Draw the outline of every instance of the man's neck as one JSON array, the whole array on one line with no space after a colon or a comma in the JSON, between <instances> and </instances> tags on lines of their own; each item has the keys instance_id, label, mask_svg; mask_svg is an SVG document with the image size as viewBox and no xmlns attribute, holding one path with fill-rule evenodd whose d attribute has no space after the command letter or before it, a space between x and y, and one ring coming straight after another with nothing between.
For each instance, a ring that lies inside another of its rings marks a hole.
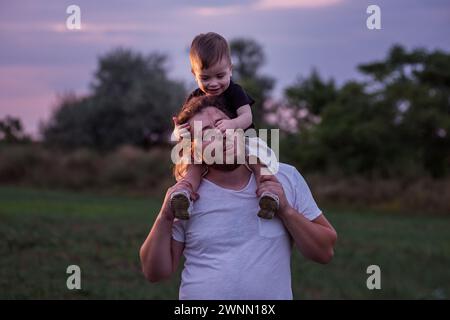
<instances>
[{"instance_id":1,"label":"man's neck","mask_svg":"<svg viewBox=\"0 0 450 320\"><path fill-rule=\"evenodd\" d=\"M234 190L239 190L243 188L247 185L250 178L251 173L245 165L240 165L232 170L227 170L223 167L208 166L208 172L205 178L214 183L224 188Z\"/></svg>"}]
</instances>

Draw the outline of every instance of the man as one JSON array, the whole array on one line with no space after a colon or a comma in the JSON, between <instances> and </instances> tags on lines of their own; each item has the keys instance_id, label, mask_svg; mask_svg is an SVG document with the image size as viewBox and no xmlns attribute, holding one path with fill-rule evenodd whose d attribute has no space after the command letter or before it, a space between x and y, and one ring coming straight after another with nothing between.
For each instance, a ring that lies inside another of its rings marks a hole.
<instances>
[{"instance_id":1,"label":"man","mask_svg":"<svg viewBox=\"0 0 450 320\"><path fill-rule=\"evenodd\" d=\"M143 273L149 281L156 282L170 277L176 270L182 253L186 259L183 270L179 294L179 299L292 299L290 260L293 243L305 257L319 263L328 263L332 258L334 245L338 235L317 206L304 179L294 167L280 163L278 174L264 176L257 190L253 173L245 165L233 164L210 164L197 193L193 192L191 186L182 179L168 190L160 211L151 230L140 251ZM181 111L178 117L179 123L189 122L192 129L194 121L200 121L204 130L216 127L218 121L229 118L220 100L209 97L198 97ZM189 220L174 219L174 215L169 203L169 196L172 192L186 188L191 191L191 197L196 200L193 213ZM265 192L271 192L279 197L279 209L275 217L269 220L259 218L256 214L258 210L258 197ZM203 142L203 150L208 142Z\"/></svg>"}]
</instances>

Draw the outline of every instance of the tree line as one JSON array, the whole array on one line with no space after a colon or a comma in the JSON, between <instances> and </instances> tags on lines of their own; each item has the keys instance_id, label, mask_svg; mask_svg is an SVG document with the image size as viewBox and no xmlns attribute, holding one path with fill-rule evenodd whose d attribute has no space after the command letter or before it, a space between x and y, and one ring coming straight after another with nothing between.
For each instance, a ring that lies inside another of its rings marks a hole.
<instances>
[{"instance_id":1,"label":"tree line","mask_svg":"<svg viewBox=\"0 0 450 320\"><path fill-rule=\"evenodd\" d=\"M339 86L331 79L323 79L315 69L309 75L300 77L283 91L283 98L276 102L270 96L275 83L273 78L260 72L265 62L265 54L260 44L250 39L234 39L230 43L234 67L234 77L257 101L253 109L257 127L277 127L281 128L280 160L298 165L305 170L326 173L339 172L348 175L352 174L389 177L430 175L434 177L448 176L450 167L450 54L440 50L430 51L420 48L407 50L400 45L394 45L383 60L360 64L356 67L364 80L350 80ZM124 143L146 148L167 144L172 127L171 116L178 111L188 93L185 84L168 77L167 56L156 52L146 55L119 47L100 57L88 95L81 97L71 94L63 95L51 118L40 128L45 145L66 149L85 147L103 151L113 150ZM19 120L11 117L0 121L0 139L9 142L26 140Z\"/></svg>"}]
</instances>

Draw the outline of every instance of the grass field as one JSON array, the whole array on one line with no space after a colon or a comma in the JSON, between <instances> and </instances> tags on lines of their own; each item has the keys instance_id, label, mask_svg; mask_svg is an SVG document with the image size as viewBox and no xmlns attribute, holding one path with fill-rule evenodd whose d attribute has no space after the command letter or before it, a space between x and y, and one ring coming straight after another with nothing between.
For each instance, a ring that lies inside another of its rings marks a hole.
<instances>
[{"instance_id":1,"label":"grass field","mask_svg":"<svg viewBox=\"0 0 450 320\"><path fill-rule=\"evenodd\" d=\"M147 283L141 274L138 253L139 248L150 228L160 205L160 200L140 197L117 197L10 187L0 187L0 299L7 299L178 299L179 272L169 281L157 284ZM325 266L306 261L296 251L293 255L292 265L294 299L394 299L446 299L450 298L450 219L445 217L379 213L360 211L329 210L323 210L338 232L339 238L333 262ZM80 265L82 273L81 279L82 290L69 291L66 286L66 267L73 264ZM382 290L368 290L366 286L366 267L373 264L380 265Z\"/></svg>"}]
</instances>

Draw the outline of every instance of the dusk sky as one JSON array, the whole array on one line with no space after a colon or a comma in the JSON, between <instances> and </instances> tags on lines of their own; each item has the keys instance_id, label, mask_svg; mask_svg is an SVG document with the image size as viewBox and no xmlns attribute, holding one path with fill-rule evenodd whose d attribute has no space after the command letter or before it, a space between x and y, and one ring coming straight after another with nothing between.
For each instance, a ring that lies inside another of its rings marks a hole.
<instances>
[{"instance_id":1,"label":"dusk sky","mask_svg":"<svg viewBox=\"0 0 450 320\"><path fill-rule=\"evenodd\" d=\"M80 95L87 93L99 55L119 46L133 49L145 54L155 51L169 54L170 77L185 81L190 89L195 85L191 76L187 51L191 41L196 34L211 31L218 32L229 40L238 37L252 38L262 45L266 54L267 62L262 71L278 80L274 96L279 96L283 88L295 81L298 76L307 75L315 66L324 77L333 77L339 83L357 77L356 64L384 58L389 48L395 43L400 43L407 48L424 47L429 50L438 49L450 51L450 1L398 0L385 1L337 0L252 0L246 1L230 0L110 1L60 0L38 1L12 1L0 0L0 118L10 115L21 117L27 133L37 134L39 121L48 119L58 94L73 92ZM381 30L369 30L366 26L366 9L371 3L381 7ZM75 4L81 8L81 30L66 30L67 6Z\"/></svg>"}]
</instances>

